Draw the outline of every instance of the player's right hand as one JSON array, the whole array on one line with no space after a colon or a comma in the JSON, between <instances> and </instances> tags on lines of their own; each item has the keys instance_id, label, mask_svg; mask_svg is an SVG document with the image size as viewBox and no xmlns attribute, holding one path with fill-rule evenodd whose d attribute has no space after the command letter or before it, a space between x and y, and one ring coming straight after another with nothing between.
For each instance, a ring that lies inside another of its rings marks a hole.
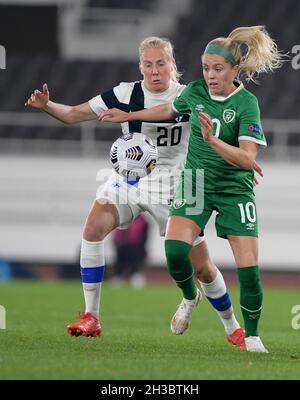
<instances>
[{"instance_id":1,"label":"player's right hand","mask_svg":"<svg viewBox=\"0 0 300 400\"><path fill-rule=\"evenodd\" d=\"M39 109L43 109L47 104L49 100L49 91L46 82L43 86L42 92L38 90L34 90L34 91L25 103L25 106L34 108Z\"/></svg>"}]
</instances>

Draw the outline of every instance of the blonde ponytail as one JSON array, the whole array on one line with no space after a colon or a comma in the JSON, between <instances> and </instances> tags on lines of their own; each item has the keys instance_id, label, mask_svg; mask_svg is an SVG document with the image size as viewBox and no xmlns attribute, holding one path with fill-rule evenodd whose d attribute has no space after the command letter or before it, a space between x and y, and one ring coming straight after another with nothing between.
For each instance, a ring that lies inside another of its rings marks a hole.
<instances>
[{"instance_id":1,"label":"blonde ponytail","mask_svg":"<svg viewBox=\"0 0 300 400\"><path fill-rule=\"evenodd\" d=\"M252 26L250 27L239 27L235 29L229 34L227 38L218 38L211 41L210 44L217 44L227 48L233 56L240 68L239 76L244 73L247 81L252 81L256 82L255 78L260 74L265 72L267 73L281 67L285 56L279 51L276 43L269 35L263 26Z\"/></svg>"},{"instance_id":2,"label":"blonde ponytail","mask_svg":"<svg viewBox=\"0 0 300 400\"><path fill-rule=\"evenodd\" d=\"M141 43L139 47L139 52L140 60L145 50L151 48L157 48L162 49L165 53L167 57L167 59L172 63L171 79L177 83L182 75L178 70L175 59L173 47L170 41L167 39L154 36L152 36L144 39Z\"/></svg>"}]
</instances>

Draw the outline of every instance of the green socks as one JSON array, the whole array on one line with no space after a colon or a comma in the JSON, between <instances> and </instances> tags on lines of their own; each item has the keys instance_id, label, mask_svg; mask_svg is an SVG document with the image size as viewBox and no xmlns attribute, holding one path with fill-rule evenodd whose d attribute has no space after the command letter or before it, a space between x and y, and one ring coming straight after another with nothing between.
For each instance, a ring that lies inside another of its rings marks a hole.
<instances>
[{"instance_id":1,"label":"green socks","mask_svg":"<svg viewBox=\"0 0 300 400\"><path fill-rule=\"evenodd\" d=\"M237 273L240 285L240 305L244 320L245 326L245 336L258 336L258 324L260 317L262 305L263 295L262 287L260 282L260 278L259 269L257 265L253 266L237 268Z\"/></svg>"},{"instance_id":2,"label":"green socks","mask_svg":"<svg viewBox=\"0 0 300 400\"><path fill-rule=\"evenodd\" d=\"M175 281L178 287L182 290L184 298L190 300L194 299L197 294L197 290L194 279L194 272L192 264L189 257L190 250L192 249L192 246L185 242L177 240L165 240L165 251L167 259L167 264L168 270L170 274Z\"/></svg>"}]
</instances>

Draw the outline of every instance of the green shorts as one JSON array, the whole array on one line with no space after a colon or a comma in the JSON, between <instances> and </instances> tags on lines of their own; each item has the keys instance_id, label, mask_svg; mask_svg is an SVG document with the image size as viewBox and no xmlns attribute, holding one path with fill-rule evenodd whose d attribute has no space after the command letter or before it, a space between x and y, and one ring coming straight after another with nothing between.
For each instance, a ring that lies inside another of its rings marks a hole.
<instances>
[{"instance_id":1,"label":"green shorts","mask_svg":"<svg viewBox=\"0 0 300 400\"><path fill-rule=\"evenodd\" d=\"M258 236L258 222L254 195L253 193L237 194L229 194L223 193L219 194L213 193L206 193L203 198L202 202L189 203L177 193L172 203L170 210L170 216L182 216L193 220L203 231L214 210L217 212L215 223L216 230L219 237L225 238L229 235L240 236Z\"/></svg>"}]
</instances>

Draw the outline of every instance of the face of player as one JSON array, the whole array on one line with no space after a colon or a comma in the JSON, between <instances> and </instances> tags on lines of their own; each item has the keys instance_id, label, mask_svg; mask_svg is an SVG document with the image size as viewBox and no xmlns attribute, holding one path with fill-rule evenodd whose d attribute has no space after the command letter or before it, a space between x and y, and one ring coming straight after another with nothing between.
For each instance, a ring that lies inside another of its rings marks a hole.
<instances>
[{"instance_id":1,"label":"face of player","mask_svg":"<svg viewBox=\"0 0 300 400\"><path fill-rule=\"evenodd\" d=\"M143 76L145 86L149 91L158 93L167 90L169 87L171 79L172 65L171 61L168 58L164 50L157 48L149 48L144 51L141 57L140 64L140 70Z\"/></svg>"},{"instance_id":2,"label":"face of player","mask_svg":"<svg viewBox=\"0 0 300 400\"><path fill-rule=\"evenodd\" d=\"M203 72L204 78L209 88L211 95L227 97L231 93L236 90L236 86L232 83L236 77L238 73L238 65L233 66L223 57L219 55L211 54L205 54L202 56L202 60Z\"/></svg>"}]
</instances>

